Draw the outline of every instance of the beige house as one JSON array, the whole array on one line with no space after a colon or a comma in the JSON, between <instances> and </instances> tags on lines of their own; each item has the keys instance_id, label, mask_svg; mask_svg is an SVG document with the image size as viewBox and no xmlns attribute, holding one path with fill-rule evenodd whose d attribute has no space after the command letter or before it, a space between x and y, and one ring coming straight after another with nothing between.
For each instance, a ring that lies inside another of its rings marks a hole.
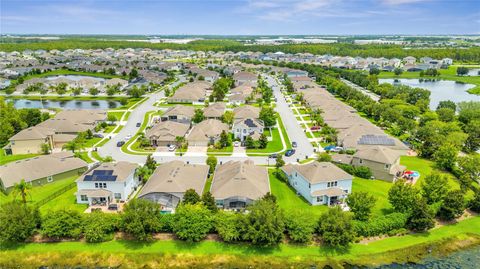
<instances>
[{"instance_id":1,"label":"beige house","mask_svg":"<svg viewBox=\"0 0 480 269\"><path fill-rule=\"evenodd\" d=\"M191 126L188 124L171 121L162 121L146 131L146 136L150 141L151 145L155 147L160 146L177 145L176 137L184 137Z\"/></svg>"},{"instance_id":2,"label":"beige house","mask_svg":"<svg viewBox=\"0 0 480 269\"><path fill-rule=\"evenodd\" d=\"M158 166L138 195L138 199L146 199L161 204L164 210L168 210L173 211L182 200L185 192L190 189L195 190L200 196L202 193L208 176L209 166L205 165L187 164L181 161L171 161Z\"/></svg>"},{"instance_id":3,"label":"beige house","mask_svg":"<svg viewBox=\"0 0 480 269\"><path fill-rule=\"evenodd\" d=\"M233 110L235 120L236 119L242 119L251 118L258 119L259 117L260 112L260 108L248 105L244 106L238 107Z\"/></svg>"},{"instance_id":4,"label":"beige house","mask_svg":"<svg viewBox=\"0 0 480 269\"><path fill-rule=\"evenodd\" d=\"M233 78L235 86L237 86L241 85L245 83L256 83L257 81L257 75L253 73L244 71L242 71L235 73L233 76Z\"/></svg>"},{"instance_id":5,"label":"beige house","mask_svg":"<svg viewBox=\"0 0 480 269\"><path fill-rule=\"evenodd\" d=\"M194 81L196 82L189 83L183 86L176 90L173 96L168 99L168 102L173 103L195 103L204 102L207 96L207 91L211 88L212 84L206 81Z\"/></svg>"},{"instance_id":6,"label":"beige house","mask_svg":"<svg viewBox=\"0 0 480 269\"><path fill-rule=\"evenodd\" d=\"M190 132L187 136L187 140L190 146L208 146L209 144L213 144L219 141L221 133L224 131L228 133L229 129L228 125L218 120L214 119L207 119L193 126L192 130Z\"/></svg>"},{"instance_id":7,"label":"beige house","mask_svg":"<svg viewBox=\"0 0 480 269\"><path fill-rule=\"evenodd\" d=\"M229 102L233 104L239 105L247 103L247 101L249 97L253 97L254 87L255 87L253 84L249 83L245 83L236 87L231 90L231 94L228 97Z\"/></svg>"},{"instance_id":8,"label":"beige house","mask_svg":"<svg viewBox=\"0 0 480 269\"><path fill-rule=\"evenodd\" d=\"M195 112L195 108L191 106L177 105L174 106L169 108L161 115L161 121L173 121L182 123L186 123L190 124Z\"/></svg>"},{"instance_id":9,"label":"beige house","mask_svg":"<svg viewBox=\"0 0 480 269\"><path fill-rule=\"evenodd\" d=\"M77 177L87 170L88 164L84 161L78 158L74 157L72 153L66 152L62 152L48 155L45 155L8 163L0 167L0 190L8 193L16 183L19 183L22 179L34 186L39 186L60 180L70 178Z\"/></svg>"},{"instance_id":10,"label":"beige house","mask_svg":"<svg viewBox=\"0 0 480 269\"><path fill-rule=\"evenodd\" d=\"M26 154L41 153L43 144L47 144L51 149L54 148L54 138L55 130L50 128L46 128L38 126L34 126L23 130L13 136L9 140L9 144L4 149L10 150L12 155L19 154Z\"/></svg>"},{"instance_id":11,"label":"beige house","mask_svg":"<svg viewBox=\"0 0 480 269\"><path fill-rule=\"evenodd\" d=\"M261 198L270 191L269 179L266 167L254 165L253 161L249 160L244 161L230 161L221 165L217 166L210 191L214 197L219 208L230 209L244 208L248 205Z\"/></svg>"},{"instance_id":12,"label":"beige house","mask_svg":"<svg viewBox=\"0 0 480 269\"><path fill-rule=\"evenodd\" d=\"M394 150L387 147L379 146L375 146L360 150L353 155L352 162L352 166L364 166L369 167L372 172L374 178L392 182L396 180L396 178L401 176L402 172L405 170L405 166L400 165L400 157L402 154L400 151Z\"/></svg>"},{"instance_id":13,"label":"beige house","mask_svg":"<svg viewBox=\"0 0 480 269\"><path fill-rule=\"evenodd\" d=\"M205 107L203 111L204 113L204 117L207 118L217 119L221 119L221 118L225 112L226 106L226 104L222 102L217 102L213 104L211 104L207 107Z\"/></svg>"}]
</instances>

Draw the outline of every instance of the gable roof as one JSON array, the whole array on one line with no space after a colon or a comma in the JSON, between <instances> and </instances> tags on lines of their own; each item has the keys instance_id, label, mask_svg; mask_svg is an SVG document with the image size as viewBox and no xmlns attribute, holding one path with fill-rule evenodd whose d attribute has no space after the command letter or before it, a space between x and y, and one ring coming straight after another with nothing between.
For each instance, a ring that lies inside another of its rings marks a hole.
<instances>
[{"instance_id":1,"label":"gable roof","mask_svg":"<svg viewBox=\"0 0 480 269\"><path fill-rule=\"evenodd\" d=\"M253 200L257 200L264 196L268 192L270 192L268 173L266 167L258 166L254 165L253 161L249 160L244 161L230 161L217 167L211 188L212 195L217 199L224 199L237 196L242 197L246 197Z\"/></svg>"},{"instance_id":2,"label":"gable roof","mask_svg":"<svg viewBox=\"0 0 480 269\"><path fill-rule=\"evenodd\" d=\"M229 129L228 125L218 120L214 119L208 119L203 121L198 124L194 125L192 129L187 138L187 140L191 140L198 141L198 140L203 141L207 140L211 137L216 137L218 136L224 131L228 133Z\"/></svg>"},{"instance_id":3,"label":"gable roof","mask_svg":"<svg viewBox=\"0 0 480 269\"><path fill-rule=\"evenodd\" d=\"M399 151L391 149L387 147L381 146L373 146L368 148L362 149L358 151L354 154L354 157L361 159L377 162L387 164L394 164L402 154Z\"/></svg>"},{"instance_id":4,"label":"gable roof","mask_svg":"<svg viewBox=\"0 0 480 269\"><path fill-rule=\"evenodd\" d=\"M184 137L187 132L189 128L189 124L187 124L171 121L162 121L146 131L146 137L150 138L153 136L155 136L157 140L164 141L174 141L178 137Z\"/></svg>"},{"instance_id":5,"label":"gable roof","mask_svg":"<svg viewBox=\"0 0 480 269\"><path fill-rule=\"evenodd\" d=\"M205 98L207 90L211 87L211 83L204 81L194 81L196 82L189 83L183 86L176 90L174 94L170 99L185 100L190 100L194 101L198 100L203 99Z\"/></svg>"},{"instance_id":6,"label":"gable roof","mask_svg":"<svg viewBox=\"0 0 480 269\"><path fill-rule=\"evenodd\" d=\"M225 112L226 104L222 102L217 102L215 103L210 105L203 110L204 114L205 117L210 118L217 118L221 117L224 113Z\"/></svg>"},{"instance_id":7,"label":"gable roof","mask_svg":"<svg viewBox=\"0 0 480 269\"><path fill-rule=\"evenodd\" d=\"M139 198L151 193L183 193L189 189L194 189L198 194L202 194L205 182L208 175L209 165L187 164L181 161L172 161L170 162L164 163L158 166L150 178L142 189L138 196Z\"/></svg>"},{"instance_id":8,"label":"gable roof","mask_svg":"<svg viewBox=\"0 0 480 269\"><path fill-rule=\"evenodd\" d=\"M44 139L51 135L55 134L55 130L51 128L49 128L38 126L33 126L22 130L13 136L9 139L10 141L27 140L33 140Z\"/></svg>"},{"instance_id":9,"label":"gable roof","mask_svg":"<svg viewBox=\"0 0 480 269\"><path fill-rule=\"evenodd\" d=\"M329 162L319 162L315 161L306 165L289 164L281 168L286 174L290 175L295 171L301 174L308 182L313 184L323 182L327 182L337 180L352 179L352 175L347 173L335 165Z\"/></svg>"},{"instance_id":10,"label":"gable roof","mask_svg":"<svg viewBox=\"0 0 480 269\"><path fill-rule=\"evenodd\" d=\"M233 110L234 116L236 119L251 118L259 118L260 110L260 108L248 105L243 106L239 107L238 107Z\"/></svg>"},{"instance_id":11,"label":"gable roof","mask_svg":"<svg viewBox=\"0 0 480 269\"><path fill-rule=\"evenodd\" d=\"M103 163L99 166L85 173L79 178L78 177L77 182L88 181L109 181L122 182L126 180L128 176L134 172L138 166L137 164L123 161L112 163L114 162L109 163ZM104 177L101 175L107 175L110 177ZM112 171L110 172L102 172L104 171ZM116 178L112 180L114 176Z\"/></svg>"},{"instance_id":12,"label":"gable roof","mask_svg":"<svg viewBox=\"0 0 480 269\"><path fill-rule=\"evenodd\" d=\"M164 116L175 116L180 115L185 116L191 118L193 117L195 112L195 108L191 106L180 105L176 105L171 107L170 107L161 115Z\"/></svg>"}]
</instances>

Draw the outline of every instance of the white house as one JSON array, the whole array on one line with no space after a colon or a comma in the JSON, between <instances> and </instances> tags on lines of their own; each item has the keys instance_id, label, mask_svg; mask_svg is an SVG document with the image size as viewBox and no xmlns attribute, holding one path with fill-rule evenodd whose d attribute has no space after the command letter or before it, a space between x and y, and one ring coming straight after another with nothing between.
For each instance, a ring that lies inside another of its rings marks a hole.
<instances>
[{"instance_id":1,"label":"white house","mask_svg":"<svg viewBox=\"0 0 480 269\"><path fill-rule=\"evenodd\" d=\"M443 58L442 60L442 64L447 65L451 65L453 64L453 60L450 58Z\"/></svg>"},{"instance_id":2,"label":"white house","mask_svg":"<svg viewBox=\"0 0 480 269\"><path fill-rule=\"evenodd\" d=\"M76 181L77 185L77 191L76 195L77 199L77 203L93 205L107 205L112 202L121 201L127 201L132 192L137 188L139 181L135 174L138 165L131 163L121 161L123 162L111 163L104 163L94 169L88 171L84 174Z\"/></svg>"},{"instance_id":3,"label":"white house","mask_svg":"<svg viewBox=\"0 0 480 269\"><path fill-rule=\"evenodd\" d=\"M333 205L345 198L352 190L352 183L353 177L330 162L313 162L305 165L289 164L281 168L288 178L289 184L312 205Z\"/></svg>"},{"instance_id":4,"label":"white house","mask_svg":"<svg viewBox=\"0 0 480 269\"><path fill-rule=\"evenodd\" d=\"M233 131L234 137L239 139L243 141L249 136L258 136L263 133L264 125L262 120L254 118L248 118L244 119L239 119L234 122L233 127Z\"/></svg>"}]
</instances>

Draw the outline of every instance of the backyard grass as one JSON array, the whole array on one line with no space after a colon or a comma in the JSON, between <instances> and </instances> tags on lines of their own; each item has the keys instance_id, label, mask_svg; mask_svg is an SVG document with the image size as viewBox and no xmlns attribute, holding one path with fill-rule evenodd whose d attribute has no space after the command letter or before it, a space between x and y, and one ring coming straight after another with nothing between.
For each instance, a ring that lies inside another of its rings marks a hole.
<instances>
[{"instance_id":1,"label":"backyard grass","mask_svg":"<svg viewBox=\"0 0 480 269\"><path fill-rule=\"evenodd\" d=\"M277 152L284 152L283 147L282 141L280 136L279 129L283 134L284 139L285 141L286 147L285 151L291 147L291 143L289 139L288 135L285 129L282 121L280 117L278 117L278 126L281 128L272 128L271 134L272 138L272 141L269 141L266 148L264 149L247 149L246 151L248 156L256 156L261 155L259 156L268 155Z\"/></svg>"},{"instance_id":2,"label":"backyard grass","mask_svg":"<svg viewBox=\"0 0 480 269\"><path fill-rule=\"evenodd\" d=\"M126 112L124 111L111 111L107 112L108 115L109 116L113 115L116 119L118 121L120 121L121 120L123 115ZM127 120L129 115L128 111L127 114L125 118L125 120Z\"/></svg>"},{"instance_id":3,"label":"backyard grass","mask_svg":"<svg viewBox=\"0 0 480 269\"><path fill-rule=\"evenodd\" d=\"M85 152L78 152L76 153L78 157L88 163L93 163L94 161L88 156L88 152L84 151Z\"/></svg>"},{"instance_id":4,"label":"backyard grass","mask_svg":"<svg viewBox=\"0 0 480 269\"><path fill-rule=\"evenodd\" d=\"M103 139L98 137L93 137L93 138L85 140L85 143L82 145L86 148L89 148L94 147L92 146L101 140Z\"/></svg>"},{"instance_id":5,"label":"backyard grass","mask_svg":"<svg viewBox=\"0 0 480 269\"><path fill-rule=\"evenodd\" d=\"M476 65L454 65L446 69L439 69L440 75L436 77L427 77L429 76L421 77L419 72L403 72L401 75L397 76L392 72L382 72L377 76L380 78L423 78L427 79L431 78L435 78L447 80L451 80L475 85L477 86L467 91L473 94L480 94L480 76L457 76L456 71L459 66L465 66L471 68L479 68L480 66Z\"/></svg>"},{"instance_id":6,"label":"backyard grass","mask_svg":"<svg viewBox=\"0 0 480 269\"><path fill-rule=\"evenodd\" d=\"M74 210L82 213L87 209L88 205L84 204L77 204L76 199L75 193L77 192L77 187L74 187L57 197L53 199L39 208L41 213L44 214L47 212L49 212L62 209L70 210Z\"/></svg>"},{"instance_id":7,"label":"backyard grass","mask_svg":"<svg viewBox=\"0 0 480 269\"><path fill-rule=\"evenodd\" d=\"M419 187L425 176L429 175L433 172L437 172L449 176L449 182L448 180L449 186L453 189L459 189L460 186L457 180L449 173L440 170L435 167L435 163L432 161L418 157L410 156L402 156L400 163L405 166L406 166L408 170L418 171L420 174L420 176L416 183Z\"/></svg>"},{"instance_id":8,"label":"backyard grass","mask_svg":"<svg viewBox=\"0 0 480 269\"><path fill-rule=\"evenodd\" d=\"M0 165L2 165L7 164L7 163L16 161L33 157L40 155L41 154L25 154L9 155L5 155L5 153L3 149L0 149Z\"/></svg>"},{"instance_id":9,"label":"backyard grass","mask_svg":"<svg viewBox=\"0 0 480 269\"><path fill-rule=\"evenodd\" d=\"M391 213L392 208L390 203L388 200L388 192L393 183L391 183L379 180L361 179L363 178L354 177L352 185L352 192L356 192L361 191L366 192L372 195L377 199L375 206L372 211L373 217L386 214Z\"/></svg>"},{"instance_id":10,"label":"backyard grass","mask_svg":"<svg viewBox=\"0 0 480 269\"><path fill-rule=\"evenodd\" d=\"M34 204L46 198L50 195L56 191L61 189L69 185L74 182L79 176L73 176L68 178L59 180L39 186L34 186L30 191L30 195L27 196L27 204ZM5 196L7 197L2 198L0 203L4 203L16 199L21 199L20 197L16 197L12 192Z\"/></svg>"}]
</instances>

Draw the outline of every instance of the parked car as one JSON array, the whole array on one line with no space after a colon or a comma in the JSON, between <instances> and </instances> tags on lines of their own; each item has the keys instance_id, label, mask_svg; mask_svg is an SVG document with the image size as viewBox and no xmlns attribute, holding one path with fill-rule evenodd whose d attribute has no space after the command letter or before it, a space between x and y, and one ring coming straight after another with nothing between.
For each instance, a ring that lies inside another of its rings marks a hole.
<instances>
[{"instance_id":1,"label":"parked car","mask_svg":"<svg viewBox=\"0 0 480 269\"><path fill-rule=\"evenodd\" d=\"M175 151L176 147L176 146L172 144L172 146L171 144L168 148L168 150L171 152Z\"/></svg>"},{"instance_id":2,"label":"parked car","mask_svg":"<svg viewBox=\"0 0 480 269\"><path fill-rule=\"evenodd\" d=\"M330 145L323 148L325 149L323 150L327 151L331 151L337 147L334 145Z\"/></svg>"},{"instance_id":3,"label":"parked car","mask_svg":"<svg viewBox=\"0 0 480 269\"><path fill-rule=\"evenodd\" d=\"M240 141L235 141L233 145L235 146L233 147L240 147L241 143Z\"/></svg>"},{"instance_id":4,"label":"parked car","mask_svg":"<svg viewBox=\"0 0 480 269\"><path fill-rule=\"evenodd\" d=\"M285 156L289 157L290 156L294 155L295 154L295 150L294 149L290 149L285 152Z\"/></svg>"},{"instance_id":5,"label":"parked car","mask_svg":"<svg viewBox=\"0 0 480 269\"><path fill-rule=\"evenodd\" d=\"M109 210L117 211L118 209L118 205L116 204L109 204L108 209Z\"/></svg>"},{"instance_id":6,"label":"parked car","mask_svg":"<svg viewBox=\"0 0 480 269\"><path fill-rule=\"evenodd\" d=\"M294 140L292 143L292 147L295 148L297 147L297 144Z\"/></svg>"},{"instance_id":7,"label":"parked car","mask_svg":"<svg viewBox=\"0 0 480 269\"><path fill-rule=\"evenodd\" d=\"M271 154L270 153L269 158L276 159L278 156L278 154L274 153L275 154Z\"/></svg>"},{"instance_id":8,"label":"parked car","mask_svg":"<svg viewBox=\"0 0 480 269\"><path fill-rule=\"evenodd\" d=\"M125 143L125 141L118 141L117 143L117 147L122 147Z\"/></svg>"},{"instance_id":9,"label":"parked car","mask_svg":"<svg viewBox=\"0 0 480 269\"><path fill-rule=\"evenodd\" d=\"M92 135L94 136L92 137L100 138L104 138L104 135L97 133L96 133Z\"/></svg>"},{"instance_id":10,"label":"parked car","mask_svg":"<svg viewBox=\"0 0 480 269\"><path fill-rule=\"evenodd\" d=\"M125 141L127 141L131 139L133 137L131 136L133 135L129 134L125 137Z\"/></svg>"},{"instance_id":11,"label":"parked car","mask_svg":"<svg viewBox=\"0 0 480 269\"><path fill-rule=\"evenodd\" d=\"M136 125L136 127L140 127L141 125L141 123L139 121Z\"/></svg>"},{"instance_id":12,"label":"parked car","mask_svg":"<svg viewBox=\"0 0 480 269\"><path fill-rule=\"evenodd\" d=\"M313 126L309 129L311 129L311 131L317 131L321 129L321 126Z\"/></svg>"},{"instance_id":13,"label":"parked car","mask_svg":"<svg viewBox=\"0 0 480 269\"><path fill-rule=\"evenodd\" d=\"M342 147L338 147L338 146L330 150L332 152L339 152L344 150L344 148Z\"/></svg>"}]
</instances>

